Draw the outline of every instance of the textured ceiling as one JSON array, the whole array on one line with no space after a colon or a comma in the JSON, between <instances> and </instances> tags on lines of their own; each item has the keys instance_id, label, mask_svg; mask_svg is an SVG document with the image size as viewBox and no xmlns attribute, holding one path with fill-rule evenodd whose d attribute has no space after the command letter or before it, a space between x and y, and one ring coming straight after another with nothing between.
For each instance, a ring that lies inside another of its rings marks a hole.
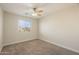
<instances>
[{"instance_id":1,"label":"textured ceiling","mask_svg":"<svg viewBox=\"0 0 79 59\"><path fill-rule=\"evenodd\" d=\"M28 13L33 9L31 8L36 8L34 7L39 8L37 7L43 8L44 12L44 16L47 15L51 14L52 13L67 7L73 6L75 4L70 4L64 3L66 4L62 3L64 4L60 3L0 3L0 5L3 9L4 10L8 12L12 13L23 16L26 16L26 13Z\"/></svg>"}]
</instances>

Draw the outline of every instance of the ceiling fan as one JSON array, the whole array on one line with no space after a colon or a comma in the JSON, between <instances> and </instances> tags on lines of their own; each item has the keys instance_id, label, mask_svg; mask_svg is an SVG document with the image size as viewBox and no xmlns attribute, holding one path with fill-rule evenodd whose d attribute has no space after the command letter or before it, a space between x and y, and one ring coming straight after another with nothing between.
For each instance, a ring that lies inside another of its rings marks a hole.
<instances>
[{"instance_id":1,"label":"ceiling fan","mask_svg":"<svg viewBox=\"0 0 79 59\"><path fill-rule=\"evenodd\" d=\"M42 8L32 8L31 12L28 13L29 15L31 15L31 16L42 16L44 12L44 10ZM27 14L27 13L26 14Z\"/></svg>"}]
</instances>

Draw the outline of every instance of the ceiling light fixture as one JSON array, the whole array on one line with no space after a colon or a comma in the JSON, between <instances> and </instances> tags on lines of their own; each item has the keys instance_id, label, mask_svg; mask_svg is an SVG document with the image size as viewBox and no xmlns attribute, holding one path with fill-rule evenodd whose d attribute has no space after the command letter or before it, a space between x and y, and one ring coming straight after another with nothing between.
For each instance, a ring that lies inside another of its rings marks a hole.
<instances>
[{"instance_id":1,"label":"ceiling light fixture","mask_svg":"<svg viewBox=\"0 0 79 59\"><path fill-rule=\"evenodd\" d=\"M43 14L43 9L39 8L33 8L33 12L34 11L32 15L33 16L42 16Z\"/></svg>"},{"instance_id":2,"label":"ceiling light fixture","mask_svg":"<svg viewBox=\"0 0 79 59\"><path fill-rule=\"evenodd\" d=\"M25 13L25 15L30 16L39 17L37 16L41 16L45 13L44 12L42 8L31 8L33 9L29 9L28 12Z\"/></svg>"}]
</instances>

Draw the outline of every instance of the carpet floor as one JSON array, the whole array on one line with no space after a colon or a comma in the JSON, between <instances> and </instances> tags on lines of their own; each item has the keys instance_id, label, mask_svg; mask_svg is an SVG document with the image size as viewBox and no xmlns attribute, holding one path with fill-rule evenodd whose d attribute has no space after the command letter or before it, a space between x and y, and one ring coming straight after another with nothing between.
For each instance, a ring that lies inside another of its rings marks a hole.
<instances>
[{"instance_id":1,"label":"carpet floor","mask_svg":"<svg viewBox=\"0 0 79 59\"><path fill-rule=\"evenodd\" d=\"M34 40L32 40L19 43L6 46L4 46L1 53L0 54L1 55L77 55L79 54L72 51L62 48L53 44L51 44L47 42L37 39Z\"/></svg>"}]
</instances>

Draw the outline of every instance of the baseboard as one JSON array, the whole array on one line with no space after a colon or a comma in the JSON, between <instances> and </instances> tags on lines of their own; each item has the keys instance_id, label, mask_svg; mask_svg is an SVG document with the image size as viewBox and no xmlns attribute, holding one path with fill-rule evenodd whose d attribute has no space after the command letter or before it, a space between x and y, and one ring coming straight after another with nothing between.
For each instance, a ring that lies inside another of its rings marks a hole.
<instances>
[{"instance_id":1,"label":"baseboard","mask_svg":"<svg viewBox=\"0 0 79 59\"><path fill-rule=\"evenodd\" d=\"M65 46L54 42L46 40L40 39L42 40L50 43L61 47L69 50L74 52L79 53L79 51L71 48ZM25 40L21 41L13 42L2 45L5 46L18 43L31 40L35 40L33 39L28 39L30 40ZM1 47L0 52L2 49Z\"/></svg>"},{"instance_id":2,"label":"baseboard","mask_svg":"<svg viewBox=\"0 0 79 59\"><path fill-rule=\"evenodd\" d=\"M65 46L57 43L46 40L40 39L42 40L50 43L55 45L66 49L74 52L79 53L79 51L71 48Z\"/></svg>"},{"instance_id":3,"label":"baseboard","mask_svg":"<svg viewBox=\"0 0 79 59\"><path fill-rule=\"evenodd\" d=\"M26 40L20 41L12 42L4 44L2 45L5 46L13 44L19 43L31 40L35 40L33 39L28 39L30 40Z\"/></svg>"}]
</instances>

